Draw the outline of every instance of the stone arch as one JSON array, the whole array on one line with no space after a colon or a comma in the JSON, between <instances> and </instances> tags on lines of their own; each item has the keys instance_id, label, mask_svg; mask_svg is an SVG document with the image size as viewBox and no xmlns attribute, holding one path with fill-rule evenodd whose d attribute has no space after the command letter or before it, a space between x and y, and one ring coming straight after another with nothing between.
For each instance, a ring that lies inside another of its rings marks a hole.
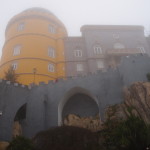
<instances>
[{"instance_id":1,"label":"stone arch","mask_svg":"<svg viewBox=\"0 0 150 150\"><path fill-rule=\"evenodd\" d=\"M23 130L25 125L26 114L27 104L26 103L22 105L21 105L17 111L16 112L14 119L13 127L12 132L12 136L16 136L21 135L23 134Z\"/></svg>"},{"instance_id":2,"label":"stone arch","mask_svg":"<svg viewBox=\"0 0 150 150\"><path fill-rule=\"evenodd\" d=\"M67 92L66 93L63 98L60 102L58 106L58 125L62 125L63 118L62 115L65 104L70 100L70 98L78 94L81 94L86 96L93 100L93 101L97 106L98 110L98 114L100 115L99 106L98 100L89 90L79 87L75 87L71 89Z\"/></svg>"}]
</instances>

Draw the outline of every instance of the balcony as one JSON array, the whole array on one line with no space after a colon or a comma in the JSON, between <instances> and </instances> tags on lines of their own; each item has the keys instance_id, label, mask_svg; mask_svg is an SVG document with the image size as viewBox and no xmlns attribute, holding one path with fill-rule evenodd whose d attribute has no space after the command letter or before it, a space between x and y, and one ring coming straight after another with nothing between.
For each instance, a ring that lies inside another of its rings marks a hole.
<instances>
[{"instance_id":1,"label":"balcony","mask_svg":"<svg viewBox=\"0 0 150 150\"><path fill-rule=\"evenodd\" d=\"M136 54L143 53L138 49L109 49L111 50L107 50L107 55L111 55L120 56L127 55Z\"/></svg>"}]
</instances>

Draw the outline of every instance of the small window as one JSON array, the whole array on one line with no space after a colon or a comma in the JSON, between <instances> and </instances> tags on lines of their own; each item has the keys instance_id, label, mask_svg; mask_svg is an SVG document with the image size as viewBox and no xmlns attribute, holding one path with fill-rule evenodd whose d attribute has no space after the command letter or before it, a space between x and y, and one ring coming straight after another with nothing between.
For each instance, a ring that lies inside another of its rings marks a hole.
<instances>
[{"instance_id":1,"label":"small window","mask_svg":"<svg viewBox=\"0 0 150 150\"><path fill-rule=\"evenodd\" d=\"M16 70L18 65L17 61L16 63L15 61L12 65L13 70Z\"/></svg>"},{"instance_id":2,"label":"small window","mask_svg":"<svg viewBox=\"0 0 150 150\"><path fill-rule=\"evenodd\" d=\"M54 26L50 25L49 26L49 32L54 34L55 32L56 34L56 30Z\"/></svg>"},{"instance_id":3,"label":"small window","mask_svg":"<svg viewBox=\"0 0 150 150\"><path fill-rule=\"evenodd\" d=\"M93 49L94 49L94 53L97 54L102 54L102 48L99 46L94 46Z\"/></svg>"},{"instance_id":4,"label":"small window","mask_svg":"<svg viewBox=\"0 0 150 150\"><path fill-rule=\"evenodd\" d=\"M103 69L104 68L104 64L103 60L98 60L97 63L97 68L99 69Z\"/></svg>"},{"instance_id":5,"label":"small window","mask_svg":"<svg viewBox=\"0 0 150 150\"><path fill-rule=\"evenodd\" d=\"M115 39L119 39L119 34L113 34L113 38Z\"/></svg>"},{"instance_id":6,"label":"small window","mask_svg":"<svg viewBox=\"0 0 150 150\"><path fill-rule=\"evenodd\" d=\"M137 47L140 51L140 52L144 54L145 52L146 54L144 47Z\"/></svg>"},{"instance_id":7,"label":"small window","mask_svg":"<svg viewBox=\"0 0 150 150\"><path fill-rule=\"evenodd\" d=\"M80 50L75 50L74 53L76 57L82 57L82 51Z\"/></svg>"},{"instance_id":8,"label":"small window","mask_svg":"<svg viewBox=\"0 0 150 150\"><path fill-rule=\"evenodd\" d=\"M50 72L54 72L55 70L55 68L53 64L49 64L48 67L48 71Z\"/></svg>"},{"instance_id":9,"label":"small window","mask_svg":"<svg viewBox=\"0 0 150 150\"><path fill-rule=\"evenodd\" d=\"M77 71L83 71L83 64L77 64L77 65L76 68L77 66Z\"/></svg>"},{"instance_id":10,"label":"small window","mask_svg":"<svg viewBox=\"0 0 150 150\"><path fill-rule=\"evenodd\" d=\"M13 56L16 56L20 54L21 46L22 45L16 45L14 48L13 52Z\"/></svg>"},{"instance_id":11,"label":"small window","mask_svg":"<svg viewBox=\"0 0 150 150\"><path fill-rule=\"evenodd\" d=\"M49 47L48 50L48 56L54 58L55 58L55 49L51 47Z\"/></svg>"},{"instance_id":12,"label":"small window","mask_svg":"<svg viewBox=\"0 0 150 150\"><path fill-rule=\"evenodd\" d=\"M124 49L125 47L123 44L119 43L115 43L114 45L114 49Z\"/></svg>"},{"instance_id":13,"label":"small window","mask_svg":"<svg viewBox=\"0 0 150 150\"><path fill-rule=\"evenodd\" d=\"M25 23L20 23L18 26L18 31L22 31L24 28L25 27Z\"/></svg>"}]
</instances>

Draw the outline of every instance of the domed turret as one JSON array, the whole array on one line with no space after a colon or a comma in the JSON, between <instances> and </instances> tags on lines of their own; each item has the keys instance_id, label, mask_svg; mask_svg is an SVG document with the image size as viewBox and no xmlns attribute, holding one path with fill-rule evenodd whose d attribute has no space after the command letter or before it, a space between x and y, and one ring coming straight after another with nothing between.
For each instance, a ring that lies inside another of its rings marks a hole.
<instances>
[{"instance_id":1,"label":"domed turret","mask_svg":"<svg viewBox=\"0 0 150 150\"><path fill-rule=\"evenodd\" d=\"M23 84L38 83L42 81L46 82L46 83L50 80L56 80L54 79L65 77L64 53L64 47L63 38L67 36L67 32L63 24L54 14L47 10L42 8L30 8L13 17L9 22L6 28L5 34L6 40L3 49L0 68L0 78L4 78L4 72L8 70L9 66L12 66L15 71L19 76L17 81Z\"/></svg>"}]
</instances>

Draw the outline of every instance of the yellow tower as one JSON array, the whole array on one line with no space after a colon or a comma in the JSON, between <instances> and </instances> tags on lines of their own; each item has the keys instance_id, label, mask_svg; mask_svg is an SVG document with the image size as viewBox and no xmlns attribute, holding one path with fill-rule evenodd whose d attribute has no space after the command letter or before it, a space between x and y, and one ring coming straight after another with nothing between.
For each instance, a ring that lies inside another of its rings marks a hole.
<instances>
[{"instance_id":1,"label":"yellow tower","mask_svg":"<svg viewBox=\"0 0 150 150\"><path fill-rule=\"evenodd\" d=\"M37 84L42 81L46 82L46 83L50 80L54 80L65 77L64 52L64 45L63 38L67 36L67 32L62 22L54 15L49 11L45 9L41 8L32 8L27 10L26 10L19 14L13 17L8 24L6 28L5 35L5 39L6 37L5 43L3 47L2 56L0 66L0 78L4 78L4 72L8 70L9 66L12 66L18 76L18 82L27 85L31 83L35 83Z\"/></svg>"}]
</instances>

